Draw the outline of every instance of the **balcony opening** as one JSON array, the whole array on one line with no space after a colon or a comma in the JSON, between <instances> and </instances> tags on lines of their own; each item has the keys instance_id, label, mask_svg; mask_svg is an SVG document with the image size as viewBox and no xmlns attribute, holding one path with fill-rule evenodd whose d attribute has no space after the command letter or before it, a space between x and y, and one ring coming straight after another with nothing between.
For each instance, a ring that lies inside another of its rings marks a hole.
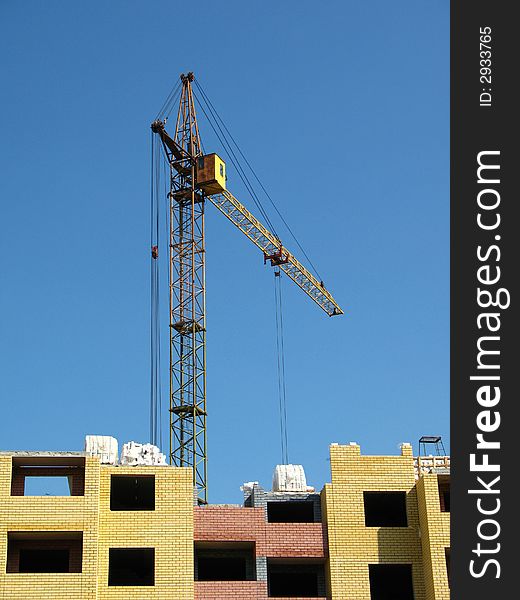
<instances>
[{"instance_id":1,"label":"balcony opening","mask_svg":"<svg viewBox=\"0 0 520 600\"><path fill-rule=\"evenodd\" d=\"M246 580L246 561L245 557L239 556L222 556L204 557L198 556L198 581L205 581L232 580Z\"/></svg>"},{"instance_id":2,"label":"balcony opening","mask_svg":"<svg viewBox=\"0 0 520 600\"><path fill-rule=\"evenodd\" d=\"M279 502L267 502L267 520L271 523L310 523L315 522L314 509L314 501L281 501Z\"/></svg>"},{"instance_id":3,"label":"balcony opening","mask_svg":"<svg viewBox=\"0 0 520 600\"><path fill-rule=\"evenodd\" d=\"M369 564L370 594L371 600L394 600L398 598L400 600L414 600L412 577L412 566L409 564Z\"/></svg>"},{"instance_id":4,"label":"balcony opening","mask_svg":"<svg viewBox=\"0 0 520 600\"><path fill-rule=\"evenodd\" d=\"M54 548L38 549L25 549L21 548L19 554L19 573L65 573L69 572L70 553L70 549L58 549Z\"/></svg>"},{"instance_id":5,"label":"balcony opening","mask_svg":"<svg viewBox=\"0 0 520 600\"><path fill-rule=\"evenodd\" d=\"M450 512L450 476L444 476L438 475L438 483L440 506L441 512Z\"/></svg>"},{"instance_id":6,"label":"balcony opening","mask_svg":"<svg viewBox=\"0 0 520 600\"><path fill-rule=\"evenodd\" d=\"M24 495L27 496L71 496L70 482L69 478L66 476L31 476L25 478Z\"/></svg>"},{"instance_id":7,"label":"balcony opening","mask_svg":"<svg viewBox=\"0 0 520 600\"><path fill-rule=\"evenodd\" d=\"M85 457L67 456L54 456L26 456L22 457L12 456L11 491L11 496L84 496L85 468Z\"/></svg>"},{"instance_id":8,"label":"balcony opening","mask_svg":"<svg viewBox=\"0 0 520 600\"><path fill-rule=\"evenodd\" d=\"M299 598L326 598L324 564L313 561L297 561L286 559L268 559L267 567L268 573L268 597Z\"/></svg>"},{"instance_id":9,"label":"balcony opening","mask_svg":"<svg viewBox=\"0 0 520 600\"><path fill-rule=\"evenodd\" d=\"M83 536L82 532L8 532L8 547L6 569L6 573L80 573L82 569L82 556Z\"/></svg>"},{"instance_id":10,"label":"balcony opening","mask_svg":"<svg viewBox=\"0 0 520 600\"><path fill-rule=\"evenodd\" d=\"M136 511L140 510L147 511L151 511L155 510L155 477L152 475L139 475L135 476L117 475L111 475L110 506L110 511Z\"/></svg>"},{"instance_id":11,"label":"balcony opening","mask_svg":"<svg viewBox=\"0 0 520 600\"><path fill-rule=\"evenodd\" d=\"M195 542L195 581L248 581L256 579L254 542L229 542L223 543Z\"/></svg>"},{"instance_id":12,"label":"balcony opening","mask_svg":"<svg viewBox=\"0 0 520 600\"><path fill-rule=\"evenodd\" d=\"M109 548L109 565L108 586L154 586L154 572L155 552L155 548Z\"/></svg>"},{"instance_id":13,"label":"balcony opening","mask_svg":"<svg viewBox=\"0 0 520 600\"><path fill-rule=\"evenodd\" d=\"M406 498L406 492L364 492L365 525L368 527L407 527Z\"/></svg>"}]
</instances>

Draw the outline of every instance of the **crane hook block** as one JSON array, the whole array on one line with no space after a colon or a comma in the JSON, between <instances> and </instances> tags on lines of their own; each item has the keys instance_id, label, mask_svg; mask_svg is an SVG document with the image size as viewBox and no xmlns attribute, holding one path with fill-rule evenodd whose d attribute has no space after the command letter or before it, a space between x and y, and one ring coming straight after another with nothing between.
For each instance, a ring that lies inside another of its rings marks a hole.
<instances>
[{"instance_id":1,"label":"crane hook block","mask_svg":"<svg viewBox=\"0 0 520 600\"><path fill-rule=\"evenodd\" d=\"M151 251L152 257L154 260L158 258L159 253L158 252L158 247L159 246L156 245L152 246Z\"/></svg>"},{"instance_id":2,"label":"crane hook block","mask_svg":"<svg viewBox=\"0 0 520 600\"><path fill-rule=\"evenodd\" d=\"M283 253L283 247L280 245L280 249L272 254L268 255L269 254L264 253L264 264L266 264L268 260L271 262L271 266L277 266L288 263L288 255Z\"/></svg>"}]
</instances>

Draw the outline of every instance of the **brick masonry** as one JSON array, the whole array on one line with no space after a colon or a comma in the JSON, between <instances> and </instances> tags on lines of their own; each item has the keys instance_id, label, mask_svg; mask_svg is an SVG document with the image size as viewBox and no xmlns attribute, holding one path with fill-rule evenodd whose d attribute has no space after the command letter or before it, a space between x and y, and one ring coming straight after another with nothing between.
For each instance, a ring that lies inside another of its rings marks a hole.
<instances>
[{"instance_id":1,"label":"brick masonry","mask_svg":"<svg viewBox=\"0 0 520 600\"><path fill-rule=\"evenodd\" d=\"M327 554L323 523L267 523L266 512L265 504L261 507L210 506L194 508L194 542L231 543L250 542L254 544L256 563L256 582L227 582L227 589L235 589L238 596L230 595L229 598L267 598L267 558L280 558L296 560L312 559L325 561ZM195 598L202 600L206 598L224 598L228 596L217 596L223 592L222 582L197 582ZM253 595L239 595L245 593Z\"/></svg>"},{"instance_id":2,"label":"brick masonry","mask_svg":"<svg viewBox=\"0 0 520 600\"><path fill-rule=\"evenodd\" d=\"M256 556L269 557L326 558L326 548L323 523L267 523L265 517L265 510L260 508L230 507L210 506L196 507L194 511L194 541L229 542L255 542Z\"/></svg>"},{"instance_id":3,"label":"brick masonry","mask_svg":"<svg viewBox=\"0 0 520 600\"><path fill-rule=\"evenodd\" d=\"M122 467L102 466L97 458L86 457L84 495L59 497L41 496L11 496L12 476L12 456L0 454L0 563L6 565L7 559L8 532L22 532L37 535L47 532L83 532L82 568L80 573L9 573L5 565L0 571L0 598L7 600L99 600L117 599L136 600L163 598L190 600L194 598L193 563L193 514L191 470L184 468L156 467ZM155 547L155 583L154 587L108 586L108 550L112 547ZM156 487L156 511L110 512L110 478L112 474L155 475Z\"/></svg>"},{"instance_id":4,"label":"brick masonry","mask_svg":"<svg viewBox=\"0 0 520 600\"><path fill-rule=\"evenodd\" d=\"M330 450L332 483L326 485L322 493L322 508L327 526L329 545L328 577L330 600L370 600L370 587L368 574L369 564L411 564L415 600L448 600L449 594L444 547L449 547L449 529L444 528L442 540L437 546L443 545L442 560L439 552L432 554L429 550L430 545L426 541L431 521L441 519L444 526L449 522L449 513L441 513L436 475L425 476L416 481L411 445L402 445L401 456L361 456L359 446L354 444L349 446L332 445ZM402 491L406 493L407 527L365 527L363 491ZM431 493L427 496L422 490L427 477L432 478L427 488ZM437 586L431 584L433 578ZM432 559L435 565L432 569Z\"/></svg>"},{"instance_id":5,"label":"brick masonry","mask_svg":"<svg viewBox=\"0 0 520 600\"><path fill-rule=\"evenodd\" d=\"M436 475L428 474L421 477L417 484L419 511L422 530L421 538L426 592L426 600L449 600L450 596L449 584L446 574L446 549L450 547L450 514L444 511L444 506L439 495L439 487Z\"/></svg>"},{"instance_id":6,"label":"brick masonry","mask_svg":"<svg viewBox=\"0 0 520 600\"><path fill-rule=\"evenodd\" d=\"M14 463L12 454L0 453L0 565L0 600L81 600L127 599L226 600L264 599L268 597L267 585L269 561L322 563L326 581L319 582L321 596L334 600L370 600L369 564L411 564L415 600L449 600L449 589L445 555L450 545L448 512L444 512L439 486L449 486L448 477L429 474L416 479L411 447L404 445L400 456L362 456L358 445L331 445L331 481L319 494L275 494L256 487L246 500L246 506L214 506L194 507L191 470L171 467L119 467L100 465L98 458L84 456L85 469L71 468L73 496L23 496L23 479L32 474L33 464ZM246 542L254 549L255 581L195 581L194 544L231 547ZM60 535L82 535L82 551L69 538L71 573L17 573L17 552L28 536L32 545L52 542L36 540L54 536L54 544L61 544ZM155 585L147 587L134 586L108 586L109 548L147 548L155 548ZM113 475L155 475L155 511L110 511L110 480ZM406 493L407 527L365 527L363 491L401 491ZM268 523L266 513L267 502L283 501L287 498L314 502L314 523ZM9 533L12 539L8 556Z\"/></svg>"}]
</instances>

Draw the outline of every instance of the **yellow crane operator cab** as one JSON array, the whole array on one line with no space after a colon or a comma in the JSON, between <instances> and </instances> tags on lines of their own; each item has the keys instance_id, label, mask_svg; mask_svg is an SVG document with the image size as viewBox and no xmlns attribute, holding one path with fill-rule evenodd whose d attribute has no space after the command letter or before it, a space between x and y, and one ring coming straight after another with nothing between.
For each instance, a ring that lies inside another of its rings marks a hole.
<instances>
[{"instance_id":1,"label":"yellow crane operator cab","mask_svg":"<svg viewBox=\"0 0 520 600\"><path fill-rule=\"evenodd\" d=\"M217 154L213 153L207 155L201 156L196 159L196 175L197 187L201 189L208 195L220 193L226 189L226 174L225 163Z\"/></svg>"}]
</instances>

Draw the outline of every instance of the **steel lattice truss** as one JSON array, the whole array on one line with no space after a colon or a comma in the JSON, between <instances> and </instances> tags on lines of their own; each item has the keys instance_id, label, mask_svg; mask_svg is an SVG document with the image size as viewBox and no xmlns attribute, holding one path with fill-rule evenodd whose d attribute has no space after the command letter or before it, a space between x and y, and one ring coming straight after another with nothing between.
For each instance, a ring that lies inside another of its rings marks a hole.
<instances>
[{"instance_id":1,"label":"steel lattice truss","mask_svg":"<svg viewBox=\"0 0 520 600\"><path fill-rule=\"evenodd\" d=\"M318 304L329 316L344 314L331 295L324 287L287 249L282 246L281 242L256 219L227 189L220 194L209 197L212 203L260 249L264 252L265 258L270 260L272 264L277 266Z\"/></svg>"},{"instance_id":2,"label":"steel lattice truss","mask_svg":"<svg viewBox=\"0 0 520 600\"><path fill-rule=\"evenodd\" d=\"M205 274L204 195L195 189L195 160L202 153L191 86L192 76L183 76L183 83L175 133L173 140L164 131L163 126L155 124L160 135L170 164L169 218L170 222L169 259L170 369L170 463L180 467L192 467L194 486L200 503L207 503L206 416L206 365Z\"/></svg>"},{"instance_id":3,"label":"steel lattice truss","mask_svg":"<svg viewBox=\"0 0 520 600\"><path fill-rule=\"evenodd\" d=\"M169 137L161 120L152 122L152 131L160 136L170 169L169 214L169 284L170 372L170 464L193 468L193 479L199 503L207 503L206 392L206 331L205 308L205 239L204 206L206 197L264 253L264 260L279 268L316 302L330 316L344 313L325 287L284 247L279 239L268 230L228 191L209 195L196 185L196 161L202 154L192 91L193 74L181 75L182 89L174 137Z\"/></svg>"}]
</instances>

